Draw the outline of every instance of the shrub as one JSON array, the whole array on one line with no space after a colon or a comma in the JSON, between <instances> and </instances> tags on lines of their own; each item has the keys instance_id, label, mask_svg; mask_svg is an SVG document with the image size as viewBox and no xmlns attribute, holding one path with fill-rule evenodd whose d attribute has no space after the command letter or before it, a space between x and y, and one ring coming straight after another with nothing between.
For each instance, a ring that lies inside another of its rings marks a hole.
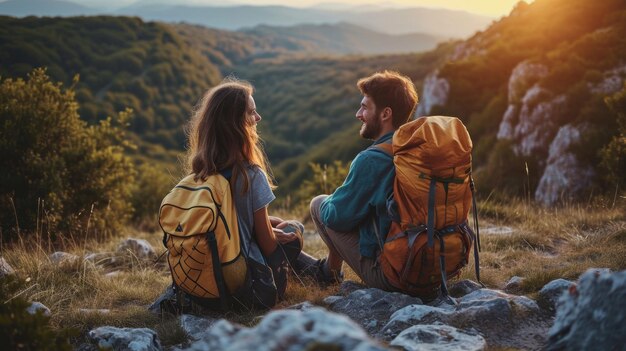
<instances>
[{"instance_id":1,"label":"shrub","mask_svg":"<svg viewBox=\"0 0 626 351\"><path fill-rule=\"evenodd\" d=\"M623 190L623 184L626 177L626 83L623 89L605 100L610 109L617 114L618 132L608 144L600 150L601 161L600 166L603 171L605 180L610 184L615 184Z\"/></svg>"},{"instance_id":2,"label":"shrub","mask_svg":"<svg viewBox=\"0 0 626 351\"><path fill-rule=\"evenodd\" d=\"M60 83L51 82L44 69L35 69L26 79L6 79L0 85L0 121L0 152L3 156L0 162L0 168L4 170L0 175L0 224L4 239L11 239L22 230L27 232L40 231L44 226L49 233L59 230L86 235L91 231L97 234L107 234L119 229L132 213L129 201L130 185L134 171L133 166L123 152L125 146L124 129L130 117L130 111L123 112L115 119L109 117L95 126L89 126L79 118L73 89L63 89Z\"/></svg>"}]
</instances>

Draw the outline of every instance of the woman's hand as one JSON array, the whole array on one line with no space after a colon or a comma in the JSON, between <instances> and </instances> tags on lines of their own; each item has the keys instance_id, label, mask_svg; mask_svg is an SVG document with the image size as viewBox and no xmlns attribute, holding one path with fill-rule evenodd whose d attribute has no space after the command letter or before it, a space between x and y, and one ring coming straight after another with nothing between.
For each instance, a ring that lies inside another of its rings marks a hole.
<instances>
[{"instance_id":1,"label":"woman's hand","mask_svg":"<svg viewBox=\"0 0 626 351\"><path fill-rule=\"evenodd\" d=\"M284 232L282 229L278 228L272 228L275 235L277 241L282 244L285 244L292 241L297 239L297 235L293 232ZM286 224L281 226L284 228Z\"/></svg>"},{"instance_id":2,"label":"woman's hand","mask_svg":"<svg viewBox=\"0 0 626 351\"><path fill-rule=\"evenodd\" d=\"M275 216L268 216L271 226L274 227L283 228L278 226L281 225L279 224L286 222L283 219ZM283 226L284 228L284 225Z\"/></svg>"}]
</instances>

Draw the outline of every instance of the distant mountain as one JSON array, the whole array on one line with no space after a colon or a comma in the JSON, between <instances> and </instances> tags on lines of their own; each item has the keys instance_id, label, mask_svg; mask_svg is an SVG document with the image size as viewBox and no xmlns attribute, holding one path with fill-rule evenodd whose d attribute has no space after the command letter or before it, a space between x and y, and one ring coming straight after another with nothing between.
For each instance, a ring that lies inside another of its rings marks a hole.
<instances>
[{"instance_id":1,"label":"distant mountain","mask_svg":"<svg viewBox=\"0 0 626 351\"><path fill-rule=\"evenodd\" d=\"M21 17L30 15L45 16L67 16L90 15L101 13L101 10L81 5L74 2L57 0L9 0L4 2L0 2L0 13L17 17Z\"/></svg>"},{"instance_id":2,"label":"distant mountain","mask_svg":"<svg viewBox=\"0 0 626 351\"><path fill-rule=\"evenodd\" d=\"M368 29L390 34L423 33L446 37L466 37L484 28L493 20L488 17L476 15L461 11L421 8L393 9L385 9L381 10L376 7L369 11L363 6L358 11L341 9L337 10L330 10L322 8L296 8L281 6L238 6L220 7L198 6L155 5L143 6L138 5L118 10L118 14L138 16L146 19L170 22L183 22L206 25L210 27L233 30L261 25L276 26L292 26L302 24L317 24L346 22L362 26L367 23Z\"/></svg>"},{"instance_id":3,"label":"distant mountain","mask_svg":"<svg viewBox=\"0 0 626 351\"><path fill-rule=\"evenodd\" d=\"M147 20L170 22L183 22L230 30L247 29L262 25L273 26L294 26L304 24L336 24L342 22L350 23L375 31L388 34L402 34L421 33L441 37L463 38L485 28L493 19L461 11L423 8L384 8L379 5L367 5L346 7L337 5L303 8L280 6L260 6L242 5L236 6L231 3L224 3L219 6L197 5L185 5L165 1L161 4L138 2L114 11L97 9L83 6L73 2L58 0L9 0L0 4L0 14L21 17L29 15L44 16L67 16L105 14L114 14L128 16L137 16Z\"/></svg>"},{"instance_id":4,"label":"distant mountain","mask_svg":"<svg viewBox=\"0 0 626 351\"><path fill-rule=\"evenodd\" d=\"M272 40L272 47L298 48L299 50L321 54L327 53L332 54L372 54L418 52L433 49L438 43L448 38L425 34L390 35L369 30L349 23L338 23L340 24L302 25L287 27L258 26L252 29L242 30L243 33L267 38Z\"/></svg>"}]
</instances>

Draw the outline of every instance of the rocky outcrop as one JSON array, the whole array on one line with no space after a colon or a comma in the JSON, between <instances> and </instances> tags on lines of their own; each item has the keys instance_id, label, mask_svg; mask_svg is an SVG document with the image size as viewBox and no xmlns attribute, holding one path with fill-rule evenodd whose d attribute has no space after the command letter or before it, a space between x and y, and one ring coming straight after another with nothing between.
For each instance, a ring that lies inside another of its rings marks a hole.
<instances>
[{"instance_id":1,"label":"rocky outcrop","mask_svg":"<svg viewBox=\"0 0 626 351\"><path fill-rule=\"evenodd\" d=\"M547 164L535 193L535 199L541 203L548 205L552 205L561 200L569 201L579 196L589 185L595 174L592 167L581 164L576 155L571 151L571 147L579 143L581 139L581 130L569 124L560 128L556 136L550 146Z\"/></svg>"},{"instance_id":2,"label":"rocky outcrop","mask_svg":"<svg viewBox=\"0 0 626 351\"><path fill-rule=\"evenodd\" d=\"M112 349L118 351L157 351L162 350L159 340L155 331L145 328L120 328L105 326L90 331L88 335L89 339L95 344L98 349Z\"/></svg>"},{"instance_id":3,"label":"rocky outcrop","mask_svg":"<svg viewBox=\"0 0 626 351\"><path fill-rule=\"evenodd\" d=\"M449 82L444 78L439 77L439 71L437 70L432 72L425 78L424 83L423 90L420 96L419 103L416 110L415 115L417 117L425 116L430 114L433 107L438 105L443 106L447 101L450 89Z\"/></svg>"},{"instance_id":4,"label":"rocky outcrop","mask_svg":"<svg viewBox=\"0 0 626 351\"><path fill-rule=\"evenodd\" d=\"M572 286L561 297L558 302L555 322L549 332L548 350L624 350L626 342L626 271L615 273L605 270L598 270L590 269L580 277L578 283Z\"/></svg>"},{"instance_id":5,"label":"rocky outcrop","mask_svg":"<svg viewBox=\"0 0 626 351\"><path fill-rule=\"evenodd\" d=\"M580 163L577 157L571 150L571 146L580 143L582 127L575 127L571 125L560 126L558 121L562 119L568 103L566 95L557 95L539 85L539 81L548 74L548 68L542 64L523 61L513 71L508 82L508 106L499 127L497 138L512 140L514 152L519 156L538 158L542 176L535 192L535 200L545 205L552 205L561 200L569 200L580 196L582 191L587 187L595 175L592 167ZM599 83L596 90L602 90L601 86L607 86L612 84Z\"/></svg>"},{"instance_id":6,"label":"rocky outcrop","mask_svg":"<svg viewBox=\"0 0 626 351\"><path fill-rule=\"evenodd\" d=\"M611 70L604 72L602 78L599 82L595 83L588 83L587 86L590 92L594 94L599 94L605 96L607 96L615 93L623 88L624 80L626 77L626 65L618 66Z\"/></svg>"},{"instance_id":7,"label":"rocky outcrop","mask_svg":"<svg viewBox=\"0 0 626 351\"><path fill-rule=\"evenodd\" d=\"M524 156L533 156L543 158L542 155L546 155L548 147L558 128L556 121L566 108L567 100L564 95L556 95L536 84L529 89L525 93L520 104L510 104L499 127L499 130L497 135L498 139L508 139L514 141L514 150L516 154Z\"/></svg>"}]
</instances>

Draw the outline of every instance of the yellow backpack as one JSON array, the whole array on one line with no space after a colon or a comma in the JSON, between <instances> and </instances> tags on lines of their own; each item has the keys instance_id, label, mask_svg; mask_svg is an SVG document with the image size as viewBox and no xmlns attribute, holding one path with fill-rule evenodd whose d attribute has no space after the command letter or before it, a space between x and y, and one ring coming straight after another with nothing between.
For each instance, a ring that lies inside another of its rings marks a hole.
<instances>
[{"instance_id":1,"label":"yellow backpack","mask_svg":"<svg viewBox=\"0 0 626 351\"><path fill-rule=\"evenodd\" d=\"M393 157L395 173L393 196L387 206L392 219L392 224L384 243L380 258L381 267L386 277L391 284L409 294L429 299L434 297L440 286L444 295L447 296L446 280L459 274L461 269L467 265L471 248L477 237L468 225L468 214L473 201L476 229L478 233L471 164L472 141L463 123L456 117L431 116L419 118L400 127L394 135L392 144L379 144L375 146ZM478 253L475 246L476 275L479 282Z\"/></svg>"},{"instance_id":2,"label":"yellow backpack","mask_svg":"<svg viewBox=\"0 0 626 351\"><path fill-rule=\"evenodd\" d=\"M204 181L195 181L193 174L184 178L166 195L161 204L159 212L159 222L164 234L163 240L168 252L167 256L172 278L176 286L193 297L218 301L223 303L245 284L247 271L246 259L242 254L237 216L228 179L222 174L211 175Z\"/></svg>"}]
</instances>

